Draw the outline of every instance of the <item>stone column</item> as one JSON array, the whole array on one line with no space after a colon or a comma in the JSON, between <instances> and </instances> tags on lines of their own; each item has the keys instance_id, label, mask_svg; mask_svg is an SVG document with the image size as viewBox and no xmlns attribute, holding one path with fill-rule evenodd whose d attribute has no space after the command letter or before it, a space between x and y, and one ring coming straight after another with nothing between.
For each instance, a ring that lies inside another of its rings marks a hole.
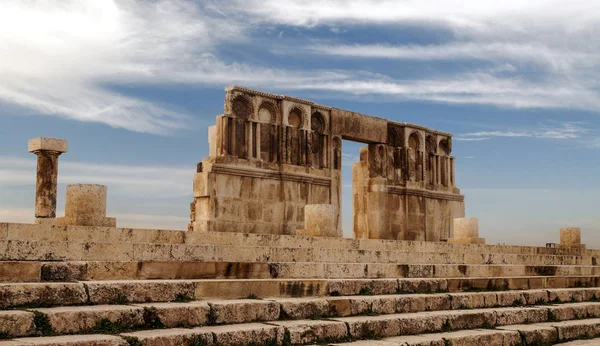
<instances>
[{"instance_id":1,"label":"stone column","mask_svg":"<svg viewBox=\"0 0 600 346\"><path fill-rule=\"evenodd\" d=\"M585 245L581 243L581 233L580 228L570 227L572 228L560 228L560 243L557 247L564 248L576 248L585 249Z\"/></svg>"},{"instance_id":2,"label":"stone column","mask_svg":"<svg viewBox=\"0 0 600 346\"><path fill-rule=\"evenodd\" d=\"M46 223L54 224L56 220L57 183L58 171L58 157L63 153L67 152L67 141L53 138L38 137L28 141L28 151L36 154L37 158L36 198L35 205L35 222L39 224Z\"/></svg>"},{"instance_id":3,"label":"stone column","mask_svg":"<svg viewBox=\"0 0 600 346\"><path fill-rule=\"evenodd\" d=\"M451 180L450 185L453 187L455 187L455 159L454 157L450 157L450 178Z\"/></svg>"},{"instance_id":4,"label":"stone column","mask_svg":"<svg viewBox=\"0 0 600 346\"><path fill-rule=\"evenodd\" d=\"M435 166L436 172L435 170L436 178L436 185L440 185L442 184L441 177L442 179L441 170L441 158L440 156L436 154L435 157L436 164Z\"/></svg>"},{"instance_id":5,"label":"stone column","mask_svg":"<svg viewBox=\"0 0 600 346\"><path fill-rule=\"evenodd\" d=\"M67 186L66 195L65 217L59 218L56 224L66 226L97 226L116 227L116 218L106 218L106 209L107 187L103 185L89 184L73 184Z\"/></svg>"},{"instance_id":6,"label":"stone column","mask_svg":"<svg viewBox=\"0 0 600 346\"><path fill-rule=\"evenodd\" d=\"M454 218L454 234L453 238L448 239L448 242L454 243L471 244L485 244L485 238L479 238L478 229L478 218Z\"/></svg>"}]
</instances>

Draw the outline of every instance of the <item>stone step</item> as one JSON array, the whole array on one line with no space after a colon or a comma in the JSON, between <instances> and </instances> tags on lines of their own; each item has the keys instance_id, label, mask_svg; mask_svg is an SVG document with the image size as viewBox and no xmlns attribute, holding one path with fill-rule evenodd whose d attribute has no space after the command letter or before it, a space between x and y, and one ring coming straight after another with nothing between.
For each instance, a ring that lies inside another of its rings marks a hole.
<instances>
[{"instance_id":1,"label":"stone step","mask_svg":"<svg viewBox=\"0 0 600 346\"><path fill-rule=\"evenodd\" d=\"M86 333L112 333L127 330L183 327L194 327L206 325L234 324L264 321L317 319L369 315L390 315L400 313L415 313L429 311L445 311L490 308L532 306L537 308L535 317L556 321L600 317L600 303L596 302L600 289L592 290L549 290L463 293L441 294L364 296L316 298L215 300L167 303L153 303L117 305L66 306L51 308L29 308L24 311L18 310L0 311L0 333L14 337L21 336ZM507 310L504 314L497 313L497 319L509 319L516 310ZM277 325L297 325L289 321ZM539 306L551 302L556 305ZM565 303L569 301L580 301L577 303Z\"/></svg>"},{"instance_id":2,"label":"stone step","mask_svg":"<svg viewBox=\"0 0 600 346\"><path fill-rule=\"evenodd\" d=\"M100 227L68 226L56 226L10 223L0 223L0 241L13 240L36 240L48 242L119 243L195 244L214 245L241 245L253 247L271 247L319 249L342 249L392 251L408 251L412 252L489 254L494 253L508 254L551 255L566 255L592 257L600 257L600 252L595 250L566 249L539 247L495 245L457 244L450 243L364 239L309 237L284 235L231 233L223 232L210 232L206 233L166 230L136 229Z\"/></svg>"},{"instance_id":3,"label":"stone step","mask_svg":"<svg viewBox=\"0 0 600 346\"><path fill-rule=\"evenodd\" d=\"M283 327L268 324L258 323L203 327L188 329L176 329L154 330L125 333L120 335L129 340L131 344L143 346L150 345L176 346L183 345L282 345L285 335L285 331Z\"/></svg>"},{"instance_id":4,"label":"stone step","mask_svg":"<svg viewBox=\"0 0 600 346\"><path fill-rule=\"evenodd\" d=\"M29 345L125 345L206 345L262 344L279 345L322 343L365 339L370 341L337 344L343 345L448 345L448 340L453 345L487 344L492 345L524 345L551 344L584 338L597 337L600 333L600 319L586 319L546 322L551 316L547 307L521 307L519 308L507 308L411 313L376 316L363 316L317 320L278 321L264 323L250 323L190 328L159 329L122 333L120 338L116 336L94 334L28 338L21 338L0 342L0 346ZM594 307L593 311L600 314L600 309ZM372 341L383 337L388 339Z\"/></svg>"},{"instance_id":5,"label":"stone step","mask_svg":"<svg viewBox=\"0 0 600 346\"><path fill-rule=\"evenodd\" d=\"M386 337L406 336L403 338L392 339L384 342L404 343L454 339L473 342L477 340L486 340L493 345L503 345L497 340L510 340L510 345L517 345L524 340L528 344L547 344L597 336L600 331L600 319L587 319L558 322L548 322L549 316L548 307L520 307L518 308L505 308L411 313L374 316L361 316L320 320L275 321L266 323L249 323L191 328L159 329L124 333L120 335L129 342L138 345L175 345L204 343L225 345L254 343L287 344L329 343L339 341L366 339L370 340ZM489 335L495 327L502 337ZM487 329L487 332L473 332L474 329ZM462 334L449 332L465 330ZM440 333L436 334L420 335L424 333ZM15 339L16 343L26 339ZM600 312L599 308L593 311ZM511 336L517 335L518 339Z\"/></svg>"},{"instance_id":6,"label":"stone step","mask_svg":"<svg viewBox=\"0 0 600 346\"><path fill-rule=\"evenodd\" d=\"M56 346L60 345L77 346L130 346L130 344L122 337L110 335L96 334L92 334L90 335L68 335L60 336L40 337L22 338L4 341L0 341L0 346L30 346L34 345L45 346Z\"/></svg>"},{"instance_id":7,"label":"stone step","mask_svg":"<svg viewBox=\"0 0 600 346\"><path fill-rule=\"evenodd\" d=\"M328 345L335 346L340 346L344 345L349 346L444 346L448 345L457 346L471 346L478 345L501 346L523 346L521 338L518 331L478 329L466 330L450 332L415 335L386 338L375 340L366 340L343 343L334 343Z\"/></svg>"},{"instance_id":8,"label":"stone step","mask_svg":"<svg viewBox=\"0 0 600 346\"><path fill-rule=\"evenodd\" d=\"M574 288L561 296L550 296L549 300L570 301L572 295L578 294L576 301L583 301L582 294L588 294L586 300L590 300L596 292L600 277L525 277L509 278L459 278L437 279L384 279L362 280L141 280L91 281L72 283L18 283L0 284L0 309L27 307L45 307L61 305L109 304L163 302L186 300L221 299L239 299L251 296L261 298L292 297L312 297L360 295L379 295L421 293L480 291L531 290Z\"/></svg>"},{"instance_id":9,"label":"stone step","mask_svg":"<svg viewBox=\"0 0 600 346\"><path fill-rule=\"evenodd\" d=\"M196 244L89 242L37 240L0 240L0 260L5 261L192 261L215 262L300 262L333 263L429 264L514 265L595 265L597 262L594 256L585 256L541 254L482 253L452 249L434 252L428 251L398 250L309 248L254 246L244 243L228 245Z\"/></svg>"},{"instance_id":10,"label":"stone step","mask_svg":"<svg viewBox=\"0 0 600 346\"><path fill-rule=\"evenodd\" d=\"M579 340L563 343L562 342L561 346L595 346L600 345L600 338L593 338L595 339L583 340Z\"/></svg>"},{"instance_id":11,"label":"stone step","mask_svg":"<svg viewBox=\"0 0 600 346\"><path fill-rule=\"evenodd\" d=\"M415 264L349 263L281 262L260 263L256 262L239 262L169 261L165 262L139 261L106 262L102 261L47 262L34 261L0 261L0 282L49 282L103 280L177 279L350 279L387 278L431 278L549 276L593 276L600 275L600 266L583 266L483 265L434 264L427 265Z\"/></svg>"},{"instance_id":12,"label":"stone step","mask_svg":"<svg viewBox=\"0 0 600 346\"><path fill-rule=\"evenodd\" d=\"M460 346L480 345L501 346L546 345L559 344L565 346L592 346L600 345L600 339L582 340L575 340L597 337L600 332L600 319L584 319L570 321L539 323L524 325L517 325L501 326L494 329L483 329L465 330L454 332L435 333L385 338L377 340L369 340L329 344L337 346L365 346L369 345L392 346L443 346L447 345Z\"/></svg>"}]
</instances>

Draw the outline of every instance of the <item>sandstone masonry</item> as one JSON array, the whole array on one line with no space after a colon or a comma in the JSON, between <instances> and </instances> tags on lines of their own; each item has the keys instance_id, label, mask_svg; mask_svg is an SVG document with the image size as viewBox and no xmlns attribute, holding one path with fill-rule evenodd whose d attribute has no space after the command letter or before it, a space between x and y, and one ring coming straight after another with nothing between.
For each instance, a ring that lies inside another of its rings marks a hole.
<instances>
[{"instance_id":1,"label":"sandstone masonry","mask_svg":"<svg viewBox=\"0 0 600 346\"><path fill-rule=\"evenodd\" d=\"M283 234L295 235L298 230L305 230L305 205L328 204L334 206L334 235L341 236L341 193L342 139L366 143L360 154L360 162L353 164L354 236L360 238L436 241L451 238L453 233L453 218L464 217L464 198L455 184L455 159L451 155L453 138L450 134L428 129L421 126L396 122L317 104L311 101L233 86L226 89L224 114L216 117L216 125L209 129L210 156L201 160L194 178L194 200L191 205L190 230L202 232L218 231L227 232Z\"/></svg>"}]
</instances>

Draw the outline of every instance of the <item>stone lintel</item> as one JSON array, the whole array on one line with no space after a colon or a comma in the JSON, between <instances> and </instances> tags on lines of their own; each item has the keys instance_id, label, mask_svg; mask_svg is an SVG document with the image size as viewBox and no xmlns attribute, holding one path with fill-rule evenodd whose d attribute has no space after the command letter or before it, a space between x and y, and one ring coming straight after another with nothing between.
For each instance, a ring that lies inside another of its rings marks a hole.
<instances>
[{"instance_id":1,"label":"stone lintel","mask_svg":"<svg viewBox=\"0 0 600 346\"><path fill-rule=\"evenodd\" d=\"M42 137L38 137L32 139L28 141L28 152L45 151L53 151L61 153L64 153L68 151L68 147L67 140L52 138Z\"/></svg>"}]
</instances>

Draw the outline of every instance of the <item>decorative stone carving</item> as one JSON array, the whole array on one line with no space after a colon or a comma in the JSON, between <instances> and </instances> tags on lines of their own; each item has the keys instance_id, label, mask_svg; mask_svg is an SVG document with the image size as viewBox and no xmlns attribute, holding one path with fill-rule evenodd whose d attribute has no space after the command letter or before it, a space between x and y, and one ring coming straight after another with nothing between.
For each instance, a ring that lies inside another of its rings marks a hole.
<instances>
[{"instance_id":1,"label":"decorative stone carving","mask_svg":"<svg viewBox=\"0 0 600 346\"><path fill-rule=\"evenodd\" d=\"M258 114L258 121L264 123L277 124L277 120L278 108L273 102L269 101L264 101L260 104Z\"/></svg>"},{"instance_id":2,"label":"decorative stone carving","mask_svg":"<svg viewBox=\"0 0 600 346\"><path fill-rule=\"evenodd\" d=\"M251 103L246 96L239 95L235 97L232 103L232 110L235 116L241 119L246 120L250 119L250 116L252 112L251 107Z\"/></svg>"},{"instance_id":3,"label":"decorative stone carving","mask_svg":"<svg viewBox=\"0 0 600 346\"><path fill-rule=\"evenodd\" d=\"M452 148L452 143L451 138L447 139L442 139L439 144L440 147L445 155L450 155Z\"/></svg>"},{"instance_id":4,"label":"decorative stone carving","mask_svg":"<svg viewBox=\"0 0 600 346\"><path fill-rule=\"evenodd\" d=\"M436 137L429 135L431 136L427 136L426 141L426 151L427 153L436 154L437 152L437 144L435 138Z\"/></svg>"},{"instance_id":5,"label":"decorative stone carving","mask_svg":"<svg viewBox=\"0 0 600 346\"><path fill-rule=\"evenodd\" d=\"M388 124L388 140L387 144L390 146L395 147L403 147L404 145L404 131L401 127L394 124Z\"/></svg>"},{"instance_id":6,"label":"decorative stone carving","mask_svg":"<svg viewBox=\"0 0 600 346\"><path fill-rule=\"evenodd\" d=\"M235 232L293 234L299 229L305 229L305 205L328 205L334 208L336 233L341 225L339 214L341 199L342 138L369 144L361 153L359 162L353 163L353 190L355 222L362 236L387 239L438 241L451 235L453 218L465 216L463 198L458 189L445 183L453 177L453 161L439 163L437 148L442 144L437 139L450 139L452 135L416 125L396 122L344 110L318 105L313 102L288 96L272 94L235 86L226 89L225 114L217 118L217 128L209 138L210 142L217 142L209 157L203 159L203 169L194 176L194 206L191 210L191 230L202 232L212 231ZM436 185L425 182L428 154L444 172L428 175L436 179ZM426 136L434 139L426 143Z\"/></svg>"},{"instance_id":7,"label":"decorative stone carving","mask_svg":"<svg viewBox=\"0 0 600 346\"><path fill-rule=\"evenodd\" d=\"M324 116L319 112L317 111L316 113L315 111L311 117L311 130L316 132L320 134L322 134L326 132L326 125Z\"/></svg>"},{"instance_id":8,"label":"decorative stone carving","mask_svg":"<svg viewBox=\"0 0 600 346\"><path fill-rule=\"evenodd\" d=\"M334 169L339 170L341 169L342 152L342 143L341 138L337 136L333 138L333 153L334 157L333 162Z\"/></svg>"}]
</instances>

